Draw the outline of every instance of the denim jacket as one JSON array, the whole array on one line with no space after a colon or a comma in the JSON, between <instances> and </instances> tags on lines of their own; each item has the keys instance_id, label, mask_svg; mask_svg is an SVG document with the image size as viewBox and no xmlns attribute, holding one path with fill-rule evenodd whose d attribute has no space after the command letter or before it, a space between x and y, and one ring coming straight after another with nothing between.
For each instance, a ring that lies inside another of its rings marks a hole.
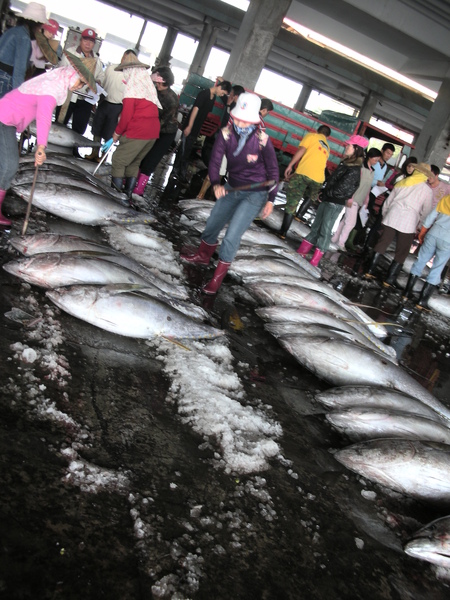
<instances>
[{"instance_id":1,"label":"denim jacket","mask_svg":"<svg viewBox=\"0 0 450 600\"><path fill-rule=\"evenodd\" d=\"M16 88L24 82L26 71L31 54L31 42L29 33L26 27L22 25L7 30L0 38L0 62L13 67L12 84L12 89Z\"/></svg>"}]
</instances>

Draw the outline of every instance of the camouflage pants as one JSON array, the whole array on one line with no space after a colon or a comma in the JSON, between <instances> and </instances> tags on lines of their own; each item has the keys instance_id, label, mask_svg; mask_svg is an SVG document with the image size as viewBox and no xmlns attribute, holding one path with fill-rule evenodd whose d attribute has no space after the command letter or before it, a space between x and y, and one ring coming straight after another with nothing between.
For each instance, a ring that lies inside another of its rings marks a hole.
<instances>
[{"instance_id":1,"label":"camouflage pants","mask_svg":"<svg viewBox=\"0 0 450 600\"><path fill-rule=\"evenodd\" d=\"M299 202L302 198L309 197L313 202L317 199L319 191L321 190L323 184L315 181L303 175L294 174L289 181L289 184L286 190L286 202L285 211L290 214L295 214Z\"/></svg>"}]
</instances>

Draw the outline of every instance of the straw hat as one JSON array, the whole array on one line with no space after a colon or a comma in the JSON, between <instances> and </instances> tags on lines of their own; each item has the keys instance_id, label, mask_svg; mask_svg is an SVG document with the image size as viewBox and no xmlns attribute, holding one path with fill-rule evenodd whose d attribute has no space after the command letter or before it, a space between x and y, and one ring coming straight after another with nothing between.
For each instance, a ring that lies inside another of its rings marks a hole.
<instances>
[{"instance_id":1,"label":"straw hat","mask_svg":"<svg viewBox=\"0 0 450 600\"><path fill-rule=\"evenodd\" d=\"M95 69L96 59L92 58L82 59L75 55L67 51L63 51L70 63L83 79L85 79L90 89L95 93L97 93L97 87L93 73Z\"/></svg>"},{"instance_id":2,"label":"straw hat","mask_svg":"<svg viewBox=\"0 0 450 600\"><path fill-rule=\"evenodd\" d=\"M419 164L415 164L411 165L414 166L414 170L419 172L427 176L428 177L432 177L433 173L429 164L425 163L417 163Z\"/></svg>"},{"instance_id":3,"label":"straw hat","mask_svg":"<svg viewBox=\"0 0 450 600\"><path fill-rule=\"evenodd\" d=\"M136 55L131 52L123 57L122 61L115 69L115 71L122 71L128 68L143 68L147 69L151 67L150 66L139 61Z\"/></svg>"},{"instance_id":4,"label":"straw hat","mask_svg":"<svg viewBox=\"0 0 450 600\"><path fill-rule=\"evenodd\" d=\"M39 31L35 32L35 37L39 47L45 58L49 62L54 65L58 65L58 56L56 51L59 44L57 40L50 40L46 38L44 34Z\"/></svg>"},{"instance_id":5,"label":"straw hat","mask_svg":"<svg viewBox=\"0 0 450 600\"><path fill-rule=\"evenodd\" d=\"M46 9L44 5L34 2L30 2L22 13L18 15L21 18L37 22L38 23L47 24L48 22L46 15Z\"/></svg>"},{"instance_id":6,"label":"straw hat","mask_svg":"<svg viewBox=\"0 0 450 600\"><path fill-rule=\"evenodd\" d=\"M237 119L253 124L261 122L259 112L261 104L261 99L257 95L245 92L239 95L236 105L231 111L231 115Z\"/></svg>"}]
</instances>

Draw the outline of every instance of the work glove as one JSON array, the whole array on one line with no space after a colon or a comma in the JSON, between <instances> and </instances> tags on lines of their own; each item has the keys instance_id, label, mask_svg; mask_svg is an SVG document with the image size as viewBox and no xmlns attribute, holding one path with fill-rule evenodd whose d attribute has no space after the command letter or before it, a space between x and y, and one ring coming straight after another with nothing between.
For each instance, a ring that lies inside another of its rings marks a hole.
<instances>
[{"instance_id":1,"label":"work glove","mask_svg":"<svg viewBox=\"0 0 450 600\"><path fill-rule=\"evenodd\" d=\"M102 145L101 148L100 147L102 153L104 153L108 151L112 145L113 143L113 138L111 138Z\"/></svg>"}]
</instances>

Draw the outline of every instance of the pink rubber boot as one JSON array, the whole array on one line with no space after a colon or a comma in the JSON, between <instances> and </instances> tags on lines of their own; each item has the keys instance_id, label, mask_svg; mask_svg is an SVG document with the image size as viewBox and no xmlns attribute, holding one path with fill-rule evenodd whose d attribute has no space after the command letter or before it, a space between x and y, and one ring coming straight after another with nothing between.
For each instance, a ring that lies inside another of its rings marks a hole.
<instances>
[{"instance_id":1,"label":"pink rubber boot","mask_svg":"<svg viewBox=\"0 0 450 600\"><path fill-rule=\"evenodd\" d=\"M202 240L200 246L197 251L193 255L185 254L180 254L180 258L184 261L196 264L208 265L213 254L218 244L209 244Z\"/></svg>"},{"instance_id":2,"label":"pink rubber boot","mask_svg":"<svg viewBox=\"0 0 450 600\"><path fill-rule=\"evenodd\" d=\"M11 225L11 221L5 217L2 213L1 209L4 199L6 195L6 190L0 190L0 225L2 225L6 226Z\"/></svg>"},{"instance_id":3,"label":"pink rubber boot","mask_svg":"<svg viewBox=\"0 0 450 600\"><path fill-rule=\"evenodd\" d=\"M218 264L215 271L212 279L202 290L205 294L210 295L215 295L218 291L230 267L231 263L225 262L219 260Z\"/></svg>"},{"instance_id":4,"label":"pink rubber boot","mask_svg":"<svg viewBox=\"0 0 450 600\"><path fill-rule=\"evenodd\" d=\"M313 244L305 240L303 240L297 251L301 256L306 256L312 248Z\"/></svg>"},{"instance_id":5,"label":"pink rubber boot","mask_svg":"<svg viewBox=\"0 0 450 600\"><path fill-rule=\"evenodd\" d=\"M139 196L143 196L145 189L149 179L149 176L146 175L142 173L140 173L135 187L134 188L133 193L139 195Z\"/></svg>"},{"instance_id":6,"label":"pink rubber boot","mask_svg":"<svg viewBox=\"0 0 450 600\"><path fill-rule=\"evenodd\" d=\"M324 253L318 249L316 248L313 255L312 259L309 261L312 266L317 267Z\"/></svg>"}]
</instances>

